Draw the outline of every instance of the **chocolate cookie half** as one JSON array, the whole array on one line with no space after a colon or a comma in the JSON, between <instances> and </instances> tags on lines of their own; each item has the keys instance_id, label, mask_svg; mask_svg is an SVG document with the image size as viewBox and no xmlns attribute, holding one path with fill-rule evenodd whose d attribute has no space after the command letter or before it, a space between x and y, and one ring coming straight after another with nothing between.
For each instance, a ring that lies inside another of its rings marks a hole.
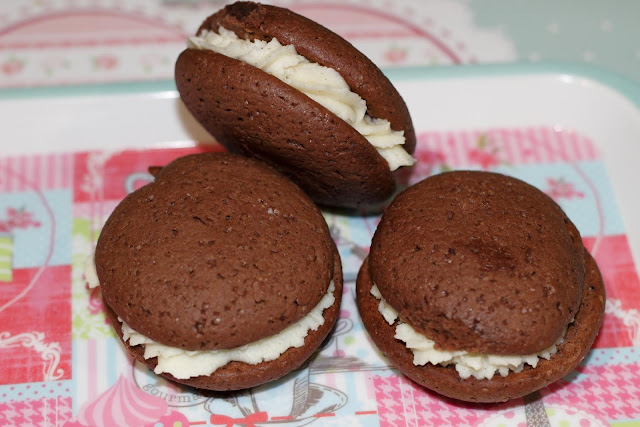
<instances>
[{"instance_id":1,"label":"chocolate cookie half","mask_svg":"<svg viewBox=\"0 0 640 427\"><path fill-rule=\"evenodd\" d=\"M105 224L98 241L95 254L95 268L109 318L130 352L160 374L182 383L213 390L229 390L251 387L280 377L301 365L319 346L337 320L342 292L342 275L338 253L321 213L309 198L291 181L270 167L252 159L227 153L206 153L179 158L158 172L154 182L131 193L118 205Z\"/></svg>"},{"instance_id":2,"label":"chocolate cookie half","mask_svg":"<svg viewBox=\"0 0 640 427\"><path fill-rule=\"evenodd\" d=\"M410 155L415 147L415 135L410 115L402 98L383 73L367 58L344 39L322 26L287 9L248 2L238 2L228 6L206 19L195 36L190 38L188 47L177 59L175 77L180 96L193 115L213 136L230 150L257 157L270 163L292 178L320 205L354 207L385 201L396 188L394 170L414 163Z\"/></svg>"},{"instance_id":3,"label":"chocolate cookie half","mask_svg":"<svg viewBox=\"0 0 640 427\"><path fill-rule=\"evenodd\" d=\"M578 231L555 202L537 189L517 179L494 173L461 171L442 174L428 178L398 195L385 212L373 238L370 255L361 268L357 282L357 302L363 322L376 345L400 371L423 386L449 397L474 402L497 402L519 397L539 389L571 372L585 356L597 335L604 314L605 290L597 264L584 248Z\"/></svg>"}]
</instances>

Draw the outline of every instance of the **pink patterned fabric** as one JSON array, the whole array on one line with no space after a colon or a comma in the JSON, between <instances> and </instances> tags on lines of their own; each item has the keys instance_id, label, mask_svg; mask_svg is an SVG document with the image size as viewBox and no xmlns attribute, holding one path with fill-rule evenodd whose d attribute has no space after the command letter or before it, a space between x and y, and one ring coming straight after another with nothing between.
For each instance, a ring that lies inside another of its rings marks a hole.
<instances>
[{"instance_id":1,"label":"pink patterned fabric","mask_svg":"<svg viewBox=\"0 0 640 427\"><path fill-rule=\"evenodd\" d=\"M154 422L169 412L167 402L163 399L151 395L140 389L128 378L121 376L115 384L93 401L85 403L81 408L76 420L83 425L90 426L106 426L143 425Z\"/></svg>"},{"instance_id":2,"label":"pink patterned fabric","mask_svg":"<svg viewBox=\"0 0 640 427\"><path fill-rule=\"evenodd\" d=\"M19 426L22 427L32 427L45 426L56 427L64 425L71 417L72 398L68 397L57 397L37 400L31 400L15 401L0 403L0 425L7 427Z\"/></svg>"},{"instance_id":3,"label":"pink patterned fabric","mask_svg":"<svg viewBox=\"0 0 640 427\"><path fill-rule=\"evenodd\" d=\"M594 255L603 277L607 294L607 306L604 323L593 347L600 348L627 347L640 345L640 283L626 235L612 235L599 238L587 237L583 239L586 248Z\"/></svg>"},{"instance_id":4,"label":"pink patterned fabric","mask_svg":"<svg viewBox=\"0 0 640 427\"><path fill-rule=\"evenodd\" d=\"M593 144L586 138L573 132L566 132L555 131L546 127L534 127L522 129L492 129L484 132L476 131L427 132L418 134L418 146L423 150L438 154L441 163L454 168L477 166L486 169L502 164L521 164L567 162L572 162L598 159L599 154Z\"/></svg>"},{"instance_id":5,"label":"pink patterned fabric","mask_svg":"<svg viewBox=\"0 0 640 427\"><path fill-rule=\"evenodd\" d=\"M76 184L74 188L74 202L78 203L96 200L104 201L111 200L119 201L127 195L127 185L140 186L148 182L143 180L143 175L148 173L149 166L164 166L176 158L182 156L195 153L223 149L218 145L211 145L206 148L200 146L196 147L141 150L127 150L111 154L99 152L84 152L76 154L73 178ZM140 178L131 177L135 173L139 174Z\"/></svg>"},{"instance_id":6,"label":"pink patterned fabric","mask_svg":"<svg viewBox=\"0 0 640 427\"><path fill-rule=\"evenodd\" d=\"M565 405L604 419L640 419L640 365L636 363L581 367L577 369L578 376L569 381L561 380L541 390L544 403L551 406ZM392 376L386 377L375 376L373 380L381 426L450 425L476 425L488 416L521 402L513 402L490 405L465 404L437 396L403 377Z\"/></svg>"},{"instance_id":7,"label":"pink patterned fabric","mask_svg":"<svg viewBox=\"0 0 640 427\"><path fill-rule=\"evenodd\" d=\"M419 134L416 167L399 172L413 182L436 172L457 168L512 170L534 179L547 193L572 209L591 207L586 217L590 235L583 238L586 247L592 252L601 268L608 296L605 320L594 346L599 349L619 348L620 352L598 350L576 373L542 391L547 409L576 408L587 419L626 420L639 418L638 357L631 349L640 346L640 285L626 235L622 234L622 226L606 222L617 219L609 214L611 199L602 197L608 186L599 181L598 170L588 169L583 162L600 158L592 143L573 132L537 127L517 129L492 129L485 131L426 132ZM122 423L171 425L175 422L201 424L211 420L204 408L189 410L190 421L179 410L170 410L174 394L192 400L187 389L168 390L150 381L144 372L134 369L133 379L115 378L122 373L122 361L101 357L108 343L100 332L105 324L99 291L88 291L69 265L52 266L47 262L40 268L13 268L11 281L0 284L0 359L6 368L0 371L0 385L68 379L75 385L78 414L68 425ZM37 193L44 185L53 190L62 186L73 194L73 204L65 213L74 219L72 260L76 269L93 245L104 220L125 195L152 179L147 170L149 166L164 166L177 157L202 151L221 150L220 146L195 146L131 150L120 152L84 152L50 158L39 156L0 160L0 202L5 193L12 209L3 227L25 233L47 226L46 217L21 213L15 201L23 190ZM499 405L463 404L434 394L393 371L379 370L380 364L357 371L371 359L372 346L346 331L344 339L337 340L325 352L353 362L353 372L366 377L371 387L351 387L342 371L323 372L319 365L310 370L316 391L337 405L346 390L357 390L351 402L367 402L364 406L338 407L330 416L337 422L356 415L385 426L474 425L500 418L518 426L525 417L522 399ZM3 400L14 400L0 405L0 425L38 425L44 423L42 411L58 411L58 418L51 426L69 419L70 402L52 399L37 401L8 385ZM368 243L380 218L373 216L345 219L329 213L329 221L357 256L342 261L351 270L368 251ZM74 276L74 301L82 300L82 317L74 318L74 324L86 327L75 343L83 360L71 369L71 281ZM357 322L356 309L342 307L341 320ZM49 162L60 172L49 178ZM352 289L345 287L345 302L350 302ZM99 61L106 68L114 63L105 57ZM52 237L51 246L58 244Z\"/></svg>"},{"instance_id":8,"label":"pink patterned fabric","mask_svg":"<svg viewBox=\"0 0 640 427\"><path fill-rule=\"evenodd\" d=\"M185 42L206 16L214 12L217 7L193 0L129 2L118 0L93 0L86 2L71 0L44 0L36 2L5 2L0 10L0 51L8 53L0 58L0 87L20 87L160 79L173 79L173 63L178 53L185 48ZM448 64L476 62L485 54L490 61L512 59L512 50L501 35L476 26L472 21L458 19L459 11L437 5L413 6L380 2L302 2L281 1L280 4L325 25L352 42L376 63L382 66ZM496 42L488 54L483 51L488 40Z\"/></svg>"},{"instance_id":9,"label":"pink patterned fabric","mask_svg":"<svg viewBox=\"0 0 640 427\"><path fill-rule=\"evenodd\" d=\"M72 188L73 178L73 154L47 154L49 155L21 156L9 159L0 157L0 193L6 193L28 191L32 191L34 187L42 191L68 188Z\"/></svg>"},{"instance_id":10,"label":"pink patterned fabric","mask_svg":"<svg viewBox=\"0 0 640 427\"><path fill-rule=\"evenodd\" d=\"M521 399L507 403L487 405L465 403L442 397L418 385L405 377L392 375L387 377L374 376L373 380L378 408L379 419L381 427L436 425L477 425L485 418L496 411L520 404Z\"/></svg>"},{"instance_id":11,"label":"pink patterned fabric","mask_svg":"<svg viewBox=\"0 0 640 427\"><path fill-rule=\"evenodd\" d=\"M50 266L43 269L35 268L14 270L13 283L3 283L0 295L0 306L7 306L0 314L0 358L2 365L0 372L0 384L8 384L46 381L71 378L71 291L70 287L71 273L70 265ZM16 299L24 289L31 286L23 298Z\"/></svg>"},{"instance_id":12,"label":"pink patterned fabric","mask_svg":"<svg viewBox=\"0 0 640 427\"><path fill-rule=\"evenodd\" d=\"M640 363L617 364L598 366L587 366L578 368L579 376L571 381L560 381L542 390L544 404L558 404L569 405L576 408L581 408L586 412L592 413L606 419L618 420L623 419L635 419L640 418Z\"/></svg>"}]
</instances>

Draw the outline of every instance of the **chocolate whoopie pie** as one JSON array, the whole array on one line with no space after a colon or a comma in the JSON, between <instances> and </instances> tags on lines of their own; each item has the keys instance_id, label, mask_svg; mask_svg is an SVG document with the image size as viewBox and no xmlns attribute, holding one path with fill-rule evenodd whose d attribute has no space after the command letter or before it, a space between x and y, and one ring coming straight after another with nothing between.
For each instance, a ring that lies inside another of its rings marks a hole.
<instances>
[{"instance_id":1,"label":"chocolate whoopie pie","mask_svg":"<svg viewBox=\"0 0 640 427\"><path fill-rule=\"evenodd\" d=\"M531 393L561 378L573 370L586 355L596 336L603 318L606 293L598 267L583 245L579 232L558 205L544 193L519 180L495 173L456 171L430 177L400 193L385 211L373 238L370 254L360 270L357 281L357 302L364 325L377 346L401 372L421 385L446 396L472 402L491 402L504 401Z\"/></svg>"},{"instance_id":2,"label":"chocolate whoopie pie","mask_svg":"<svg viewBox=\"0 0 640 427\"><path fill-rule=\"evenodd\" d=\"M342 274L339 255L320 211L294 183L267 165L252 159L228 153L206 153L179 158L160 170L154 181L130 194L118 205L105 224L96 246L95 265L108 317L130 353L158 373L178 382L205 389L230 390L252 387L278 378L300 366L319 346L330 331L338 316L342 292Z\"/></svg>"},{"instance_id":3,"label":"chocolate whoopie pie","mask_svg":"<svg viewBox=\"0 0 640 427\"><path fill-rule=\"evenodd\" d=\"M319 204L350 208L380 202L391 196L396 187L394 170L414 163L411 155L415 147L415 134L409 112L401 96L379 68L348 42L326 28L287 9L248 2L238 2L228 6L206 19L177 60L174 79L182 100L191 113L214 137L230 150L259 158L271 164L289 176Z\"/></svg>"}]
</instances>

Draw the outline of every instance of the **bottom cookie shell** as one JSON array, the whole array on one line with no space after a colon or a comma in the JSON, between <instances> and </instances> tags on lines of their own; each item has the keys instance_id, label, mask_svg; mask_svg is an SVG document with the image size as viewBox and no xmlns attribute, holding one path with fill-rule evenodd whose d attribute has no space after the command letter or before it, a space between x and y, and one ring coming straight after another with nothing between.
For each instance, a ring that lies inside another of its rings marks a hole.
<instances>
[{"instance_id":1,"label":"bottom cookie shell","mask_svg":"<svg viewBox=\"0 0 640 427\"><path fill-rule=\"evenodd\" d=\"M558 352L548 360L542 358L535 369L528 365L520 372L511 372L505 378L497 374L490 380L486 379L480 380L474 378L462 379L453 366L431 365L417 366L413 364L413 353L403 343L394 337L396 324L389 325L378 310L379 301L369 292L373 285L369 272L368 258L363 264L358 275L356 288L358 308L363 322L373 341L390 362L405 375L417 383L431 390L448 397L470 402L500 402L524 396L556 381L571 372L587 354L596 337L604 315L605 297L605 290L600 272L593 258L585 251L585 283L582 302L573 322L567 329L564 343L558 347Z\"/></svg>"},{"instance_id":2,"label":"bottom cookie shell","mask_svg":"<svg viewBox=\"0 0 640 427\"><path fill-rule=\"evenodd\" d=\"M335 250L334 265L334 304L323 312L325 322L316 331L310 330L302 347L291 347L275 360L252 365L246 363L234 361L222 366L209 376L201 376L184 379L177 379L167 373L159 374L175 382L202 389L217 391L237 390L251 388L275 380L300 367L322 343L332 329L339 315L343 284L341 265L337 250ZM125 347L131 355L153 370L157 363L157 358L144 359L144 345L131 346L123 341ZM105 308L107 316L121 341L122 337L121 324L118 320L118 315L105 303Z\"/></svg>"}]
</instances>

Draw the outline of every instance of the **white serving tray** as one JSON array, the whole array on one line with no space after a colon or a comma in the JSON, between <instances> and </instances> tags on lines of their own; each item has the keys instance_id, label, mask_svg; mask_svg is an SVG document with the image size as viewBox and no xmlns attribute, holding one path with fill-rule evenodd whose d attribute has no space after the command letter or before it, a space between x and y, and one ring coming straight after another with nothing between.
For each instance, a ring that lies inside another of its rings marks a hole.
<instances>
[{"instance_id":1,"label":"white serving tray","mask_svg":"<svg viewBox=\"0 0 640 427\"><path fill-rule=\"evenodd\" d=\"M501 127L553 126L558 129L572 129L588 137L602 152L629 239L636 265L640 262L640 166L640 86L613 74L580 66L523 65L394 69L387 72L407 103L417 131L444 131ZM3 156L39 152L133 148L159 145L179 146L212 141L212 137L192 118L180 101L172 81L10 90L0 91L0 152Z\"/></svg>"}]
</instances>

